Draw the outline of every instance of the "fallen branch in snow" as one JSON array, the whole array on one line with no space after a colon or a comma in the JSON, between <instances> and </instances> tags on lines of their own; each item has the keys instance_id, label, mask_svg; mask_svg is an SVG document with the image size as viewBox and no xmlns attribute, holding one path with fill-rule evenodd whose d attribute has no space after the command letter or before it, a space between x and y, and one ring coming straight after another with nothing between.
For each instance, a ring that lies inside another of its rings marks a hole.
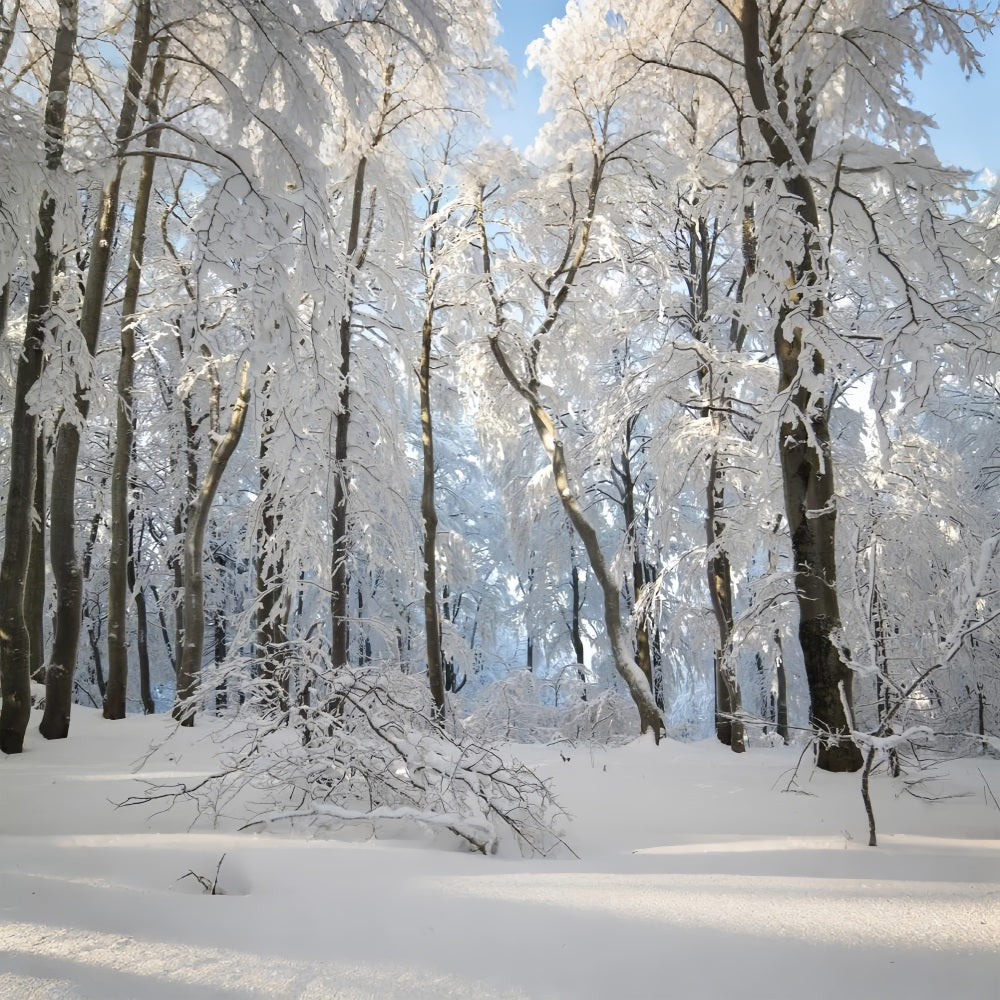
<instances>
[{"instance_id":1,"label":"fallen branch in snow","mask_svg":"<svg viewBox=\"0 0 1000 1000\"><path fill-rule=\"evenodd\" d=\"M272 828L279 824L332 830L368 822L375 836L388 824L449 831L478 853L494 853L504 835L511 835L524 853L546 854L558 846L572 853L554 827L563 814L545 781L518 761L507 761L492 746L434 723L425 683L392 670L364 669L318 670L306 662L301 668L313 670L309 689L322 699L315 705L302 705L277 717L243 716L232 725L222 745L229 750L219 771L190 785L180 782L163 786L152 782L146 792L121 804L125 805L195 798L201 815L214 819L242 811L241 828Z\"/></svg>"},{"instance_id":2,"label":"fallen branch in snow","mask_svg":"<svg viewBox=\"0 0 1000 1000\"><path fill-rule=\"evenodd\" d=\"M226 855L224 852L218 862L213 879L190 870L178 879L179 882L188 877L194 878L202 887L206 894L215 895L225 895L224 891L219 888L219 878L221 867Z\"/></svg>"}]
</instances>

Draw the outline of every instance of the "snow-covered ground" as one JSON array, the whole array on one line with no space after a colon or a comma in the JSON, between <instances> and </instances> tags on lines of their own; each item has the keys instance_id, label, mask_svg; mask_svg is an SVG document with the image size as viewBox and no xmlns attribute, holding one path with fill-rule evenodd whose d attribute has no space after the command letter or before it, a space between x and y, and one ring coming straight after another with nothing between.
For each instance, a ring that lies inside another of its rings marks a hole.
<instances>
[{"instance_id":1,"label":"snow-covered ground","mask_svg":"<svg viewBox=\"0 0 1000 1000\"><path fill-rule=\"evenodd\" d=\"M206 773L216 749L205 727L175 733L136 775L136 762L173 730L164 716L104 723L95 712L77 708L69 741L46 744L33 726L23 755L0 759L0 997L11 1000L98 998L304 998L330 1000L445 998L565 1000L704 997L917 1000L921 998L991 998L1000 995L1000 780L1000 761L982 758L944 763L915 791L940 798L924 802L884 775L873 784L882 845L869 849L857 777L819 774L805 762L788 791L800 749L759 749L737 758L716 744L640 743L612 750L567 746L509 748L553 782L570 819L565 836L579 858L543 859L474 856L412 840L347 842L201 829L189 804L159 814L152 807L115 808L145 780ZM222 855L218 895L207 894L190 872L213 881Z\"/></svg>"}]
</instances>

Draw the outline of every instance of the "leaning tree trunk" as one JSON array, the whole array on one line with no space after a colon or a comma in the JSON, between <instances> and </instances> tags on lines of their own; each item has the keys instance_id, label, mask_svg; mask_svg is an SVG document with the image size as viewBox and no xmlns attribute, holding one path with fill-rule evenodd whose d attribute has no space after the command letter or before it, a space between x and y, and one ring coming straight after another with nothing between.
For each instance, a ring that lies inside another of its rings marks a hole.
<instances>
[{"instance_id":1,"label":"leaning tree trunk","mask_svg":"<svg viewBox=\"0 0 1000 1000\"><path fill-rule=\"evenodd\" d=\"M21 753L30 714L30 638L23 614L23 600L30 552L37 441L37 419L26 401L42 372L45 336L52 305L56 255L53 245L56 203L50 191L41 200L35 236L34 274L29 298L23 348L17 367L15 394L10 428L9 485L5 518L4 552L0 568L0 690L3 696L0 711L0 752ZM45 111L46 167L51 177L60 169L63 156L65 121L76 44L77 22L77 0L58 0L59 21L53 49Z\"/></svg>"},{"instance_id":2,"label":"leaning tree trunk","mask_svg":"<svg viewBox=\"0 0 1000 1000\"><path fill-rule=\"evenodd\" d=\"M851 737L847 713L852 701L852 674L835 639L841 625L837 588L835 540L836 504L831 444L825 400L809 387L822 384L826 363L817 346L808 342L803 328L793 317L805 308L815 324L822 320L826 308L821 289L818 205L812 183L801 165L812 161L818 111L808 100L808 79L797 104L790 97L790 89L781 69L761 46L761 8L757 0L744 0L739 12L745 77L762 137L796 213L803 237L801 258L791 264L788 283L774 329L774 348L779 370L778 392L787 396L779 429L779 446L785 510L791 538L800 621L799 634L810 694L812 726L819 736L818 767L831 771L858 771L863 765L862 753ZM779 116L783 121L780 130L774 123ZM764 70L770 64L771 79Z\"/></svg>"},{"instance_id":3,"label":"leaning tree trunk","mask_svg":"<svg viewBox=\"0 0 1000 1000\"><path fill-rule=\"evenodd\" d=\"M537 355L544 337L554 327L586 256L605 163L595 151L585 206L579 224L570 228L562 268L564 277L557 293L552 291L552 280L542 284L546 314L533 336L527 378L520 377L510 363L500 343L500 334L504 326L503 304L493 276L483 201L483 189L479 188L476 210L482 265L493 307L493 330L489 336L489 347L507 383L526 402L532 423L549 460L556 491L565 512L580 538L602 593L605 626L615 667L627 686L638 710L641 732L652 731L657 744L666 727L651 687L635 659L631 639L622 620L620 586L614 578L603 552L598 535L572 485L568 466L555 422L541 399L536 369Z\"/></svg>"},{"instance_id":4,"label":"leaning tree trunk","mask_svg":"<svg viewBox=\"0 0 1000 1000\"><path fill-rule=\"evenodd\" d=\"M193 726L195 711L194 699L202 662L205 626L204 597L204 539L212 504L223 474L238 444L245 425L250 395L249 363L244 363L238 395L232 410L229 427L215 446L199 490L188 513L183 552L183 640L180 652L177 686L177 696L172 715L184 726Z\"/></svg>"},{"instance_id":5,"label":"leaning tree trunk","mask_svg":"<svg viewBox=\"0 0 1000 1000\"><path fill-rule=\"evenodd\" d=\"M639 712L641 731L652 731L657 743L664 731L664 723L650 686L634 658L631 641L622 619L620 588L606 560L597 534L572 486L563 448L554 422L535 392L520 379L509 364L496 336L490 336L490 348L508 383L528 404L533 424L548 456L557 494L570 521L582 542L590 565L602 591L604 618L614 664L627 686Z\"/></svg>"}]
</instances>

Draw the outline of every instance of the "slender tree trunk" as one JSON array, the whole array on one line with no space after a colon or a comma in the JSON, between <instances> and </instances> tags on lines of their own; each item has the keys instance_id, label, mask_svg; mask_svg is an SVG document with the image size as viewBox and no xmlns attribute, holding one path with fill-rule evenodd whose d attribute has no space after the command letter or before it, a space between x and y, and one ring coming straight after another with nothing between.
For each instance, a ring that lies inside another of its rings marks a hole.
<instances>
[{"instance_id":1,"label":"slender tree trunk","mask_svg":"<svg viewBox=\"0 0 1000 1000\"><path fill-rule=\"evenodd\" d=\"M130 528L129 493L135 422L133 393L138 302L145 249L146 231L156 160L161 134L159 128L147 132L145 153L141 161L139 183L134 206L125 289L122 303L119 368L117 377L116 436L110 495L111 505L111 538L109 556L108 626L108 681L103 714L108 720L125 718L129 668L128 645L128 575L131 562L129 551ZM132 71L135 79L135 98L131 115L133 128L139 88L150 45L149 0L139 0L133 48ZM161 44L148 90L147 105L151 122L159 120L159 93L165 73L166 51ZM148 706L152 697L147 693L143 703Z\"/></svg>"},{"instance_id":2,"label":"slender tree trunk","mask_svg":"<svg viewBox=\"0 0 1000 1000\"><path fill-rule=\"evenodd\" d=\"M213 617L214 631L214 660L217 671L221 671L222 666L225 662L228 652L228 640L225 616L222 611L217 609ZM223 677L217 684L215 692L215 708L216 714L221 714L228 708L228 691L226 679Z\"/></svg>"},{"instance_id":3,"label":"slender tree trunk","mask_svg":"<svg viewBox=\"0 0 1000 1000\"><path fill-rule=\"evenodd\" d=\"M436 560L436 535L438 521L435 502L435 480L433 426L430 389L431 363L435 309L434 295L435 278L432 272L428 279L418 376L420 392L420 404L422 439L422 478L421 511L423 527L423 562L425 635L428 675L436 721L444 722L446 709L445 683L441 641L441 621L437 595Z\"/></svg>"},{"instance_id":4,"label":"slender tree trunk","mask_svg":"<svg viewBox=\"0 0 1000 1000\"><path fill-rule=\"evenodd\" d=\"M503 305L493 277L481 188L476 208L483 269L494 310L493 329L489 336L490 349L507 383L526 403L534 427L549 461L556 491L564 510L581 541L602 593L605 626L613 660L637 707L642 732L652 731L657 743L664 731L664 722L650 686L635 660L631 641L622 619L620 586L613 576L600 545L599 537L573 487L563 448L555 422L539 396L539 384L535 366L542 339L554 326L586 255L603 171L603 163L595 152L583 218L568 238L563 281L557 293L551 293L552 281L545 286L546 316L535 333L526 379L519 376L510 363L500 343L500 335L504 325Z\"/></svg>"},{"instance_id":5,"label":"slender tree trunk","mask_svg":"<svg viewBox=\"0 0 1000 1000\"><path fill-rule=\"evenodd\" d=\"M37 442L37 419L26 400L41 375L44 343L52 303L56 256L53 245L56 205L54 197L46 192L40 205L35 236L34 275L29 298L23 349L18 363L10 437L9 471L10 479L5 517L4 553L0 567L0 690L3 696L0 711L0 751L8 754L21 753L30 714L30 639L23 613L23 600L30 553ZM59 19L53 48L45 110L46 168L53 177L62 164L66 112L76 45L77 21L77 0L58 0Z\"/></svg>"},{"instance_id":6,"label":"slender tree trunk","mask_svg":"<svg viewBox=\"0 0 1000 1000\"><path fill-rule=\"evenodd\" d=\"M774 636L776 650L775 661L777 694L776 717L776 731L786 745L789 743L788 703L786 672L785 668L781 636L779 629L775 629Z\"/></svg>"},{"instance_id":7,"label":"slender tree trunk","mask_svg":"<svg viewBox=\"0 0 1000 1000\"><path fill-rule=\"evenodd\" d=\"M52 655L46 678L46 705L39 731L48 739L65 739L69 731L73 678L76 666L82 615L83 581L75 540L76 484L81 428L89 413L89 397L84 386L78 384L75 403L79 419L61 420L53 462L51 560L56 589L56 614ZM102 192L96 227L92 238L79 328L90 355L96 354L104 303L105 291L117 224L120 186L128 143L134 129L149 40L149 0L138 0L129 73L117 130L117 168ZM113 697L118 687L110 682L109 689ZM109 639L113 631L109 621Z\"/></svg>"},{"instance_id":8,"label":"slender tree trunk","mask_svg":"<svg viewBox=\"0 0 1000 1000\"><path fill-rule=\"evenodd\" d=\"M367 162L367 157L362 155L355 172L351 208L351 216L346 248L349 264L348 297L339 326L340 366L340 389L335 429L334 463L335 467L332 524L333 543L331 596L332 662L335 668L345 666L350 661L349 572L348 446L351 417L351 367L352 349L351 340L354 305L354 286L357 272L362 265L367 247L367 237L363 240L361 231Z\"/></svg>"},{"instance_id":9,"label":"slender tree trunk","mask_svg":"<svg viewBox=\"0 0 1000 1000\"><path fill-rule=\"evenodd\" d=\"M831 771L857 771L864 765L861 751L851 738L845 704L851 709L852 675L834 638L841 628L836 576L836 501L831 444L825 401L812 386L823 385L826 363L817 346L806 341L803 327L795 323L795 315L804 307L817 323L825 313L819 262L820 215L811 181L800 165L812 162L818 110L810 102L809 80L803 81L798 105L789 104L789 90L780 64L774 65L761 43L761 12L758 0L744 0L738 14L743 44L745 77L762 136L800 222L803 239L802 257L791 265L786 296L780 305L774 331L774 348L779 370L778 392L786 397L778 436L785 507L791 538L800 616L799 635L810 694L812 724L820 739L817 760L819 768ZM779 132L773 121L780 114L785 126ZM794 154L786 139L786 133L795 137ZM770 80L764 70L767 65L773 71Z\"/></svg>"},{"instance_id":10,"label":"slender tree trunk","mask_svg":"<svg viewBox=\"0 0 1000 1000\"><path fill-rule=\"evenodd\" d=\"M637 661L652 690L654 686L653 666L650 639L650 615L642 609L643 592L646 584L645 565L639 540L639 525L635 499L636 483L633 472L631 451L638 417L631 417L626 423L625 441L621 456L620 472L626 535L632 551L632 591L636 617L636 645Z\"/></svg>"},{"instance_id":11,"label":"slender tree trunk","mask_svg":"<svg viewBox=\"0 0 1000 1000\"><path fill-rule=\"evenodd\" d=\"M30 644L30 669L32 681L41 684L45 683L45 659L44 626L46 579L45 528L46 514L45 435L40 433L37 440L35 465L36 471L33 505L34 509L28 571L25 590L24 609Z\"/></svg>"},{"instance_id":12,"label":"slender tree trunk","mask_svg":"<svg viewBox=\"0 0 1000 1000\"><path fill-rule=\"evenodd\" d=\"M557 494L568 517L581 541L602 593L605 625L614 663L630 692L639 712L641 731L652 731L657 743L664 730L663 720L650 688L632 654L632 644L622 619L620 589L611 572L602 550L597 532L587 517L579 498L573 489L561 442L557 436L555 424L537 396L513 371L497 339L494 335L490 340L491 349L508 382L527 402L535 428L549 458Z\"/></svg>"},{"instance_id":13,"label":"slender tree trunk","mask_svg":"<svg viewBox=\"0 0 1000 1000\"><path fill-rule=\"evenodd\" d=\"M719 634L719 643L715 655L716 699L716 737L735 752L745 752L745 730L740 717L742 701L732 656L733 608L732 574L728 555L718 542L724 526L721 516L724 500L723 490L720 486L721 473L718 466L718 449L713 447L710 458L707 491L706 527L709 556L707 569L709 592Z\"/></svg>"},{"instance_id":14,"label":"slender tree trunk","mask_svg":"<svg viewBox=\"0 0 1000 1000\"><path fill-rule=\"evenodd\" d=\"M259 675L263 690L263 707L265 712L287 713L289 705L289 679L286 663L287 623L287 601L284 580L284 552L278 549L277 534L281 519L277 498L270 483L271 443L274 416L268 403L263 412L259 452L260 495L263 499L261 526L258 533L256 559L256 584L258 599L256 640ZM273 383L269 380L263 391L265 397L270 398Z\"/></svg>"},{"instance_id":15,"label":"slender tree trunk","mask_svg":"<svg viewBox=\"0 0 1000 1000\"><path fill-rule=\"evenodd\" d=\"M444 724L446 713L446 690L452 687L446 674L442 646L442 620L439 606L436 567L436 540L438 521L436 506L434 434L431 385L434 327L437 309L438 253L439 228L432 222L422 244L421 258L424 281L424 306L418 374L422 452L421 516L423 528L422 551L423 558L425 643L428 678L433 706L433 718L440 724ZM429 219L435 217L440 207L440 191L433 190L428 200L427 215ZM448 587L444 590L447 613Z\"/></svg>"},{"instance_id":16,"label":"slender tree trunk","mask_svg":"<svg viewBox=\"0 0 1000 1000\"><path fill-rule=\"evenodd\" d=\"M139 545L135 540L135 518L132 510L129 519L128 585L136 611L136 640L140 685L140 697L144 713L148 715L155 713L155 704L152 697L148 635L148 611L144 587L138 586L137 565L141 557L141 548L142 532L140 532Z\"/></svg>"},{"instance_id":17,"label":"slender tree trunk","mask_svg":"<svg viewBox=\"0 0 1000 1000\"><path fill-rule=\"evenodd\" d=\"M581 697L583 701L587 701L585 659L585 651L582 634L582 601L580 572L576 557L575 547L571 544L570 549L571 574L570 578L571 600L571 614L570 631L577 669L577 676L583 686Z\"/></svg>"},{"instance_id":18,"label":"slender tree trunk","mask_svg":"<svg viewBox=\"0 0 1000 1000\"><path fill-rule=\"evenodd\" d=\"M723 411L727 403L725 387L720 393L713 385L713 369L709 360L703 360L698 369L698 382L703 402L701 416L710 423L712 432L709 444L705 515L706 543L706 580L718 636L713 658L713 672L715 684L715 729L718 740L738 753L746 750L745 729L741 720L742 702L733 654L732 637L734 623L732 569L728 553L723 542L725 487L720 451L723 428ZM708 221L701 216L688 224L688 287L691 328L696 341L711 349L710 329L711 319L710 289L716 242ZM739 332L731 339L740 342ZM743 279L749 273L745 265Z\"/></svg>"},{"instance_id":19,"label":"slender tree trunk","mask_svg":"<svg viewBox=\"0 0 1000 1000\"><path fill-rule=\"evenodd\" d=\"M184 638L184 613L183 608L184 572L183 540L186 535L189 513L198 489L197 442L197 428L192 415L190 395L182 399L182 408L185 430L185 460L186 464L185 495L175 514L173 525L176 539L181 540L181 550L172 556L172 566L174 585L174 641L176 673L179 679ZM183 347L180 352L183 358Z\"/></svg>"},{"instance_id":20,"label":"slender tree trunk","mask_svg":"<svg viewBox=\"0 0 1000 1000\"><path fill-rule=\"evenodd\" d=\"M176 677L178 666L174 652L174 648L159 591L155 585L151 585L150 590L157 607L157 618L164 647L172 674Z\"/></svg>"},{"instance_id":21,"label":"slender tree trunk","mask_svg":"<svg viewBox=\"0 0 1000 1000\"><path fill-rule=\"evenodd\" d=\"M92 597L88 600L86 596L86 588L90 578L94 551L102 518L102 511L96 510L91 517L82 557L82 584L84 592L84 604L88 640L92 658L94 678L102 703L106 687L103 669L101 635L101 606L99 600ZM98 489L98 494L104 490L105 480Z\"/></svg>"},{"instance_id":22,"label":"slender tree trunk","mask_svg":"<svg viewBox=\"0 0 1000 1000\"><path fill-rule=\"evenodd\" d=\"M242 370L238 395L233 407L228 429L215 446L199 490L188 513L183 553L184 563L183 610L183 637L178 674L177 698L172 715L184 726L193 726L195 711L194 699L202 663L205 627L204 592L204 539L213 501L223 474L238 444L245 425L250 396L249 363L244 363Z\"/></svg>"}]
</instances>

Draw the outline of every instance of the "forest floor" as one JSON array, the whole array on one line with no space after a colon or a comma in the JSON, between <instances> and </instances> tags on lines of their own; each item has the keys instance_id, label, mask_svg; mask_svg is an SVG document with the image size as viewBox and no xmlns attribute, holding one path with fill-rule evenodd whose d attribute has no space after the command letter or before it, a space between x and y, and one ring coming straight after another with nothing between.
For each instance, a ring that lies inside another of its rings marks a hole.
<instances>
[{"instance_id":1,"label":"forest floor","mask_svg":"<svg viewBox=\"0 0 1000 1000\"><path fill-rule=\"evenodd\" d=\"M640 742L614 749L567 745L508 748L551 781L569 814L564 837L578 857L522 859L511 850L490 858L441 848L421 839L344 841L238 832L237 825L203 830L190 802L164 812L150 806L115 808L146 782L204 775L218 750L209 726L177 732L162 715L107 724L95 711L76 708L70 740L46 744L33 724L23 755L0 759L0 997L4 1000L206 1000L214 998L561 1000L716 997L905 1000L997 997L1000 965L1000 761L984 757L940 763L912 784L880 774L873 784L881 846L870 849L857 776L821 775L795 748L757 749L737 757L715 743ZM214 883L218 871L218 895L207 894L195 876Z\"/></svg>"}]
</instances>

